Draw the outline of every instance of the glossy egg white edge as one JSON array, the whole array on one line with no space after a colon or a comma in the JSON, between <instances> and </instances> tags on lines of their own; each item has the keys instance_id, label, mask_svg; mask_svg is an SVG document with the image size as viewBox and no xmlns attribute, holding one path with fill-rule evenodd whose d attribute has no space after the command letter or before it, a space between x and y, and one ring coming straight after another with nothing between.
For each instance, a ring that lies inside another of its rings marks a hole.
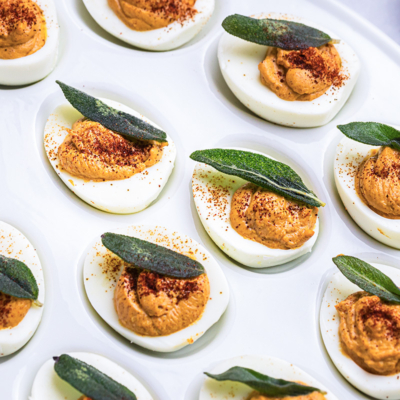
<instances>
[{"instance_id":1,"label":"glossy egg white edge","mask_svg":"<svg viewBox=\"0 0 400 400\"><path fill-rule=\"evenodd\" d=\"M362 200L357 193L355 187L355 176L359 166L371 150L380 148L357 142L345 137L340 142L337 147L334 165L334 174L336 186L343 203L350 215L360 228L377 240L387 245L400 249L400 220L386 218L381 216L368 207ZM336 131L340 131L335 128Z\"/></svg>"},{"instance_id":2,"label":"glossy egg white edge","mask_svg":"<svg viewBox=\"0 0 400 400\"><path fill-rule=\"evenodd\" d=\"M174 167L176 156L176 147L170 136L167 135L168 145L163 148L163 154L161 159L158 163L127 179L99 182L85 180L74 176L60 169L60 165L57 153L68 132L65 128L72 128L73 123L83 116L69 104L64 104L57 107L49 117L44 130L44 146L50 162L57 174L69 189L89 205L110 213L123 214L137 213L148 207L159 195L165 186ZM100 99L106 104L118 110L124 111L149 123L160 129L157 125L129 107L108 99Z\"/></svg>"},{"instance_id":3,"label":"glossy egg white edge","mask_svg":"<svg viewBox=\"0 0 400 400\"><path fill-rule=\"evenodd\" d=\"M277 249L272 249L264 245L245 238L233 229L230 222L230 217L231 205L233 196L237 189L244 185L247 181L238 177L228 175L218 171L209 165L197 163L192 178L192 188L194 200L199 217L206 231L219 248L233 259L246 266L254 268L261 268L277 266L291 261L311 251L317 239L319 231L319 216L314 229L314 234L304 245L299 248L287 250ZM218 203L222 206L218 207L218 213L213 206L213 196L210 192L210 187L218 193ZM249 151L258 154L266 155L264 153L244 148L234 148L238 150ZM225 188L224 193L221 192L221 188Z\"/></svg>"},{"instance_id":4,"label":"glossy egg white edge","mask_svg":"<svg viewBox=\"0 0 400 400\"><path fill-rule=\"evenodd\" d=\"M206 249L194 240L180 233L159 226L142 225L121 228L111 232L135 237L162 245L176 251L173 247L175 243L179 247L179 251L185 254L192 254L205 268L210 284L210 298L200 319L193 324L182 330L166 336L154 337L142 336L137 334L121 325L114 307L113 299L116 282L110 282L104 274L101 266L104 262L104 256L109 251L101 244L101 240L96 239L95 243L90 249L84 263L83 278L87 295L92 306L107 324L131 342L148 349L160 352L171 352L176 351L192 343L198 339L213 325L221 318L229 303L229 286L222 270L216 261ZM167 245L164 240L168 240Z\"/></svg>"},{"instance_id":5,"label":"glossy egg white edge","mask_svg":"<svg viewBox=\"0 0 400 400\"><path fill-rule=\"evenodd\" d=\"M10 60L0 59L0 84L10 86L29 84L40 80L47 76L54 68L56 64L58 52L59 34L59 28L54 0L32 0L39 5L43 12L46 20L47 30L47 37L45 45L35 53L21 58Z\"/></svg>"},{"instance_id":6,"label":"glossy egg white edge","mask_svg":"<svg viewBox=\"0 0 400 400\"><path fill-rule=\"evenodd\" d=\"M344 73L350 76L342 87L336 89L332 87L323 95L312 101L288 101L281 99L261 82L260 73L257 65L264 60L268 47L246 41L224 32L220 40L218 50L218 58L221 71L226 83L237 98L248 108L260 117L275 123L292 127L315 127L327 124L341 109L350 95L357 81L360 71L360 62L352 48L342 40L335 46L341 56ZM336 34L328 30L323 26L301 18L274 13L257 14L255 18L289 19L322 30L333 38L340 39Z\"/></svg>"},{"instance_id":7,"label":"glossy egg white edge","mask_svg":"<svg viewBox=\"0 0 400 400\"><path fill-rule=\"evenodd\" d=\"M0 221L0 254L6 257L13 258L25 263L32 272L36 280L39 290L38 301L43 304L45 300L45 291L44 276L41 264L36 250L26 237L19 231L15 228L4 222ZM40 307L32 305L25 317L17 326L11 329L0 330L0 357L9 355L15 352L24 346L31 338L34 334L41 320L44 306Z\"/></svg>"},{"instance_id":8,"label":"glossy egg white edge","mask_svg":"<svg viewBox=\"0 0 400 400\"><path fill-rule=\"evenodd\" d=\"M149 31L136 31L131 29L121 21L109 6L107 0L83 0L87 9L92 16L101 27L112 35L125 42L132 45L143 49L155 51L165 51L177 48L189 41L200 32L211 16L214 10L215 0L196 0L194 7L198 12L192 19L183 22L183 23L176 21L166 27Z\"/></svg>"},{"instance_id":9,"label":"glossy egg white edge","mask_svg":"<svg viewBox=\"0 0 400 400\"><path fill-rule=\"evenodd\" d=\"M327 388L314 378L296 366L288 362L275 357L254 355L240 356L223 361L211 370L203 371L213 374L220 374L235 366L252 369L262 374L278 379L283 379L289 381L303 382L305 384L322 390L328 392L325 396L326 400L337 400L337 397L332 394ZM222 382L206 377L200 391L199 400L224 400L228 399L237 400L247 400L249 396L254 390L247 386L241 383L228 381Z\"/></svg>"},{"instance_id":10,"label":"glossy egg white edge","mask_svg":"<svg viewBox=\"0 0 400 400\"><path fill-rule=\"evenodd\" d=\"M78 400L82 394L75 389L68 383L62 380L57 374L54 369L55 360L47 360L37 373L33 383L31 395L28 400ZM135 394L138 400L153 400L151 395L141 382L130 373L114 362L100 355L89 353L78 352L76 353L66 353L69 355L94 367L119 383L125 386ZM60 354L54 355L59 356Z\"/></svg>"},{"instance_id":11,"label":"glossy egg white edge","mask_svg":"<svg viewBox=\"0 0 400 400\"><path fill-rule=\"evenodd\" d=\"M335 308L335 305L346 299L350 294L363 290L352 283L340 272L336 272L330 277L329 282L323 297L320 312L320 327L323 340L328 354L339 371L351 384L364 393L378 399L387 399L396 400L400 399L400 385L399 374L388 376L381 376L372 374L364 370L360 367L349 357L344 355L341 350L339 335L339 328L340 320L339 315ZM378 269L391 278L396 284L400 285L400 270L396 268L381 264L371 263L371 265Z\"/></svg>"}]
</instances>

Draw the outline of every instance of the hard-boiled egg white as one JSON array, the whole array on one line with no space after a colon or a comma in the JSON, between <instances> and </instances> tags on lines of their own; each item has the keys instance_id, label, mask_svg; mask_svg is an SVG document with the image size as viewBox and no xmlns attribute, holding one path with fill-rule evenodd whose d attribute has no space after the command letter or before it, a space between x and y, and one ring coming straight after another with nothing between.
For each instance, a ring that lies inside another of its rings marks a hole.
<instances>
[{"instance_id":1,"label":"hard-boiled egg white","mask_svg":"<svg viewBox=\"0 0 400 400\"><path fill-rule=\"evenodd\" d=\"M349 357L342 353L339 335L339 328L340 320L339 315L334 306L346 299L349 295L362 290L352 283L340 272L336 272L330 279L323 298L320 311L320 327L323 340L329 355L335 365L339 371L351 384L364 393L375 398L396 400L400 399L400 385L399 374L388 376L383 376L372 374L364 370L360 367ZM371 265L378 269L391 278L396 284L400 285L400 270L390 266L372 263Z\"/></svg>"},{"instance_id":2,"label":"hard-boiled egg white","mask_svg":"<svg viewBox=\"0 0 400 400\"><path fill-rule=\"evenodd\" d=\"M152 242L189 256L200 262L206 270L210 285L210 297L201 318L193 324L182 330L167 336L149 337L139 335L121 325L114 307L114 292L121 270L115 271L111 268L107 267L106 256L112 254L102 244L100 239L96 240L95 244L91 247L85 260L83 278L87 295L92 305L99 315L115 330L133 343L151 350L162 352L169 352L176 351L192 343L198 339L213 325L219 320L226 309L229 301L229 287L221 268L206 249L189 237L169 229L157 226L141 225L143 226L131 226L112 231L119 234L135 237Z\"/></svg>"},{"instance_id":3,"label":"hard-boiled egg white","mask_svg":"<svg viewBox=\"0 0 400 400\"><path fill-rule=\"evenodd\" d=\"M359 166L371 150L379 148L354 141L348 138L343 138L337 147L336 155L334 165L334 173L337 189L344 205L351 216L358 225L368 234L377 240L387 245L400 249L400 220L386 218L381 216L368 207L358 195L355 188L355 178Z\"/></svg>"},{"instance_id":4,"label":"hard-boiled egg white","mask_svg":"<svg viewBox=\"0 0 400 400\"><path fill-rule=\"evenodd\" d=\"M82 394L75 389L68 383L62 380L56 373L54 369L55 362L51 359L44 363L38 372L34 380L31 393L30 400L78 400ZM80 352L78 353L68 353L69 355L94 367L119 383L125 386L135 394L138 400L153 400L153 398L141 382L130 373L120 366L112 361L102 356L96 354Z\"/></svg>"},{"instance_id":5,"label":"hard-boiled egg white","mask_svg":"<svg viewBox=\"0 0 400 400\"><path fill-rule=\"evenodd\" d=\"M52 166L61 179L69 189L88 204L101 210L112 213L121 214L136 213L148 207L159 195L165 186L174 167L176 155L176 147L171 138L167 135L168 145L163 148L163 154L161 159L158 163L127 179L122 180L97 182L85 180L72 175L61 169L57 153L68 132L65 128L71 129L73 123L83 116L69 104L63 104L55 109L47 121L44 132L44 144L47 155ZM107 105L135 116L161 129L161 128L142 115L128 107L112 100L100 99Z\"/></svg>"},{"instance_id":6,"label":"hard-boiled egg white","mask_svg":"<svg viewBox=\"0 0 400 400\"><path fill-rule=\"evenodd\" d=\"M107 0L83 0L89 12L100 26L112 35L132 45L143 49L155 51L164 51L174 49L188 42L200 32L211 16L214 10L215 0L196 0L194 7L198 12L192 18L182 22L176 21L164 28L147 31L136 31L131 29L121 21L109 6Z\"/></svg>"},{"instance_id":7,"label":"hard-boiled egg white","mask_svg":"<svg viewBox=\"0 0 400 400\"><path fill-rule=\"evenodd\" d=\"M37 253L35 249L29 241L23 234L13 227L5 223L0 221L0 254L6 257L13 258L25 263L32 272L36 280L39 290L38 301L43 304L45 299L45 287L42 267ZM33 304L32 305L25 317L16 327L10 329L0 330L0 357L9 355L15 352L24 346L31 338L34 334L41 320L44 307L39 307Z\"/></svg>"},{"instance_id":8,"label":"hard-boiled egg white","mask_svg":"<svg viewBox=\"0 0 400 400\"><path fill-rule=\"evenodd\" d=\"M230 215L232 199L235 191L248 182L243 179L220 172L208 165L201 163L197 163L195 167L192 179L192 187L194 200L199 217L205 229L217 246L229 256L243 265L254 268L262 268L276 266L293 260L311 251L317 239L319 231L319 220L318 218L314 229L314 235L302 246L298 248L286 250L278 249L272 249L264 245L245 238L233 229L230 222ZM259 152L251 150L253 153L264 154ZM237 148L240 150L250 150Z\"/></svg>"},{"instance_id":9,"label":"hard-boiled egg white","mask_svg":"<svg viewBox=\"0 0 400 400\"><path fill-rule=\"evenodd\" d=\"M344 73L350 77L341 88L331 88L323 95L312 101L288 101L281 99L261 82L258 64L264 60L268 47L245 41L225 32L219 41L218 56L219 64L225 81L236 97L247 107L262 118L275 123L292 127L314 127L326 124L336 115L343 106L351 93L358 78L360 70L360 63L358 57L350 46L341 40L339 44L334 44L342 59ZM296 21L321 30L336 39L340 39L337 34L333 33L321 26L301 18L273 13L263 13L252 17L261 18L286 19Z\"/></svg>"},{"instance_id":10,"label":"hard-boiled egg white","mask_svg":"<svg viewBox=\"0 0 400 400\"><path fill-rule=\"evenodd\" d=\"M8 60L0 59L0 84L10 86L30 84L46 77L54 68L56 64L58 52L59 34L59 28L54 0L32 0L37 3L43 12L46 20L47 30L47 38L43 47L33 54L21 58Z\"/></svg>"},{"instance_id":11,"label":"hard-boiled egg white","mask_svg":"<svg viewBox=\"0 0 400 400\"><path fill-rule=\"evenodd\" d=\"M326 400L337 400L337 398L323 385L314 378L296 366L286 361L274 357L264 356L250 356L246 355L233 358L224 361L220 363L213 369L204 371L213 374L220 374L235 366L252 369L262 374L278 379L283 379L289 381L300 382L327 392L325 396ZM249 396L254 390L247 386L241 383L228 381L219 382L206 376L200 392L199 400L224 400L228 399L235 400L247 400Z\"/></svg>"}]
</instances>

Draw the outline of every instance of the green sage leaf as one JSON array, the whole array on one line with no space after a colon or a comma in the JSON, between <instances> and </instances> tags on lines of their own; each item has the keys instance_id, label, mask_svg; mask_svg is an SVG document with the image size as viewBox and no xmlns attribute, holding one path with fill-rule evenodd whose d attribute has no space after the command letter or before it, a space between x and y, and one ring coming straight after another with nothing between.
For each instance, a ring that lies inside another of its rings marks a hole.
<instances>
[{"instance_id":1,"label":"green sage leaf","mask_svg":"<svg viewBox=\"0 0 400 400\"><path fill-rule=\"evenodd\" d=\"M105 127L122 135L129 140L153 140L159 142L167 142L166 133L146 122L136 117L122 111L117 110L107 105L100 100L89 95L65 84L59 81L56 81L61 88L66 98L74 108L80 112L85 117L95 122L99 123Z\"/></svg>"},{"instance_id":2,"label":"green sage leaf","mask_svg":"<svg viewBox=\"0 0 400 400\"><path fill-rule=\"evenodd\" d=\"M221 26L230 34L250 42L268 46L277 47L286 50L298 50L321 46L332 41L331 37L325 33L316 29L300 23L291 21L270 19L258 19L236 14L225 18Z\"/></svg>"},{"instance_id":3,"label":"green sage leaf","mask_svg":"<svg viewBox=\"0 0 400 400\"><path fill-rule=\"evenodd\" d=\"M274 398L293 397L305 395L315 392L327 394L319 389L280 379L273 378L250 369L236 366L223 373L218 375L214 375L206 372L205 374L209 377L218 381L233 381L242 383L257 391L263 395Z\"/></svg>"},{"instance_id":4,"label":"green sage leaf","mask_svg":"<svg viewBox=\"0 0 400 400\"><path fill-rule=\"evenodd\" d=\"M118 256L126 262L134 265L135 267L151 271L163 275L178 278L182 278L187 279L196 277L205 273L205 269L199 262L181 254L159 245L143 240L136 238L113 233L106 233L102 235L102 243L106 248Z\"/></svg>"},{"instance_id":5,"label":"green sage leaf","mask_svg":"<svg viewBox=\"0 0 400 400\"><path fill-rule=\"evenodd\" d=\"M31 270L22 262L16 259L10 258L0 255L0 292L19 298L37 300L39 292L38 286Z\"/></svg>"},{"instance_id":6,"label":"green sage leaf","mask_svg":"<svg viewBox=\"0 0 400 400\"><path fill-rule=\"evenodd\" d=\"M299 175L291 168L287 165L269 158L263 155L241 150L223 149L212 149L206 150L196 151L190 155L191 159L211 166L219 171L229 175L237 176L264 188L279 194L289 199L303 202L311 206L319 207L326 205L322 201L318 199L314 193L306 187Z\"/></svg>"},{"instance_id":7,"label":"green sage leaf","mask_svg":"<svg viewBox=\"0 0 400 400\"><path fill-rule=\"evenodd\" d=\"M363 290L384 300L395 303L400 304L400 290L389 277L371 265L357 258L349 256L340 255L332 259L333 261L339 269L343 275L353 283Z\"/></svg>"},{"instance_id":8,"label":"green sage leaf","mask_svg":"<svg viewBox=\"0 0 400 400\"><path fill-rule=\"evenodd\" d=\"M138 400L134 393L127 388L92 366L84 362L65 354L64 354L59 357L54 357L55 363L54 367L55 371L60 378L68 383L73 387L86 396L93 400Z\"/></svg>"},{"instance_id":9,"label":"green sage leaf","mask_svg":"<svg viewBox=\"0 0 400 400\"><path fill-rule=\"evenodd\" d=\"M392 127L384 124L373 122L353 122L345 125L338 125L337 128L346 136L355 141L374 146L388 146L400 151L400 131L399 131Z\"/></svg>"}]
</instances>

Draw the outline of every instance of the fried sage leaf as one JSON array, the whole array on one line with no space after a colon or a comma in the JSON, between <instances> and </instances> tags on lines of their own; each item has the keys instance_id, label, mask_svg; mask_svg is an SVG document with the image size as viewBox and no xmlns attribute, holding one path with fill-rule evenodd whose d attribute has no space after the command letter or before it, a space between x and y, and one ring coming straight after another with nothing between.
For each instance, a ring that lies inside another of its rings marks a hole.
<instances>
[{"instance_id":1,"label":"fried sage leaf","mask_svg":"<svg viewBox=\"0 0 400 400\"><path fill-rule=\"evenodd\" d=\"M61 88L66 98L74 108L80 112L85 117L95 122L99 123L105 127L122 135L129 140L153 140L159 142L167 142L166 133L146 122L136 117L122 111L117 110L107 105L100 100L89 95L65 84L59 81L56 81Z\"/></svg>"},{"instance_id":2,"label":"fried sage leaf","mask_svg":"<svg viewBox=\"0 0 400 400\"><path fill-rule=\"evenodd\" d=\"M209 377L218 381L230 381L239 382L244 384L266 396L275 398L292 397L306 395L315 392L326 393L316 388L303 385L293 382L273 378L250 369L236 366L221 374L215 375L208 373L204 373Z\"/></svg>"},{"instance_id":3,"label":"fried sage leaf","mask_svg":"<svg viewBox=\"0 0 400 400\"><path fill-rule=\"evenodd\" d=\"M19 298L37 300L39 292L38 286L34 276L33 275L31 270L22 262L18 260L0 255L0 292Z\"/></svg>"},{"instance_id":4,"label":"fried sage leaf","mask_svg":"<svg viewBox=\"0 0 400 400\"><path fill-rule=\"evenodd\" d=\"M373 122L354 122L344 125L338 125L337 128L346 136L353 140L366 144L376 146L388 146L400 151L400 131L399 131L392 127L384 124Z\"/></svg>"},{"instance_id":5,"label":"fried sage leaf","mask_svg":"<svg viewBox=\"0 0 400 400\"><path fill-rule=\"evenodd\" d=\"M333 258L333 261L346 278L363 290L384 300L395 303L400 304L400 290L389 277L371 265L355 257L341 255Z\"/></svg>"},{"instance_id":6,"label":"fried sage leaf","mask_svg":"<svg viewBox=\"0 0 400 400\"><path fill-rule=\"evenodd\" d=\"M136 238L113 233L106 233L102 235L102 242L105 247L112 252L128 263L132 264L136 267L158 273L170 277L187 279L196 277L205 273L204 267L199 262L181 254L159 245L143 240Z\"/></svg>"},{"instance_id":7,"label":"fried sage leaf","mask_svg":"<svg viewBox=\"0 0 400 400\"><path fill-rule=\"evenodd\" d=\"M84 362L65 354L64 354L59 357L54 357L55 362L54 369L58 376L80 392L91 399L96 400L138 400L134 393L127 388L93 367Z\"/></svg>"},{"instance_id":8,"label":"fried sage leaf","mask_svg":"<svg viewBox=\"0 0 400 400\"><path fill-rule=\"evenodd\" d=\"M316 29L300 23L286 20L264 19L258 19L236 14L225 18L221 26L230 34L250 42L268 46L277 47L286 50L298 50L321 46L332 41L331 37L325 33Z\"/></svg>"},{"instance_id":9,"label":"fried sage leaf","mask_svg":"<svg viewBox=\"0 0 400 400\"><path fill-rule=\"evenodd\" d=\"M190 155L190 158L196 161L210 165L219 171L229 175L237 176L259 186L277 193L287 198L303 202L312 206L320 207L326 205L322 201L318 199L314 193L306 187L298 174L287 165L262 155L247 151L227 149L211 149L207 150L196 151Z\"/></svg>"}]
</instances>

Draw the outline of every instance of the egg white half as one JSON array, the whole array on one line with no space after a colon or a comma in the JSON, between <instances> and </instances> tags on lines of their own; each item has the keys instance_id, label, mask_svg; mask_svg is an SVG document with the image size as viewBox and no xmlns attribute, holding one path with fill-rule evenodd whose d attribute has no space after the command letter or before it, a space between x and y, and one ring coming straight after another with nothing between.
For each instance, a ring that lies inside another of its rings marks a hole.
<instances>
[{"instance_id":1,"label":"egg white half","mask_svg":"<svg viewBox=\"0 0 400 400\"><path fill-rule=\"evenodd\" d=\"M312 101L288 101L281 99L272 91L262 84L258 68L258 64L265 59L268 46L263 46L240 39L225 32L220 39L218 50L218 60L224 78L227 84L236 97L247 107L262 118L275 123L292 127L314 127L326 124L336 115L343 106L351 93L358 78L360 70L360 63L358 57L350 46L341 40L339 44L334 44L342 59L343 70L349 78L341 88L331 88L323 95ZM254 15L255 18L268 18L293 20L321 30L328 34L335 39L339 39L338 35L327 30L322 26L300 18L274 13Z\"/></svg>"},{"instance_id":2,"label":"egg white half","mask_svg":"<svg viewBox=\"0 0 400 400\"><path fill-rule=\"evenodd\" d=\"M43 304L45 299L45 288L43 270L37 253L33 246L23 234L13 227L5 223L0 221L0 254L6 257L13 258L25 263L32 272L36 280L39 290L38 301ZM9 355L15 352L24 346L31 338L34 334L41 320L44 307L39 307L32 305L25 317L17 326L11 329L0 330L0 357Z\"/></svg>"},{"instance_id":3,"label":"egg white half","mask_svg":"<svg viewBox=\"0 0 400 400\"><path fill-rule=\"evenodd\" d=\"M47 155L52 166L61 179L69 189L88 204L101 210L112 213L123 214L136 213L148 207L159 195L166 184L174 166L176 155L176 147L171 138L167 135L168 145L163 148L163 154L161 159L158 163L127 179L101 182L88 181L72 175L61 169L59 160L57 155L58 149L68 134L66 128L72 128L73 123L83 116L69 104L63 104L55 109L47 121L44 132L44 144ZM160 127L142 115L128 107L112 100L100 99L107 105L135 116L161 129Z\"/></svg>"},{"instance_id":4,"label":"egg white half","mask_svg":"<svg viewBox=\"0 0 400 400\"><path fill-rule=\"evenodd\" d=\"M30 400L78 400L82 394L58 376L54 370L54 360L49 360L42 365L34 380L31 393ZM96 354L79 352L80 353L68 353L69 355L94 367L119 383L125 386L135 394L138 400L153 400L152 396L139 380L130 373L112 361L102 356Z\"/></svg>"},{"instance_id":5,"label":"egg white half","mask_svg":"<svg viewBox=\"0 0 400 400\"><path fill-rule=\"evenodd\" d=\"M189 41L200 32L211 16L214 10L214 0L196 0L194 8L198 11L193 18L182 22L176 21L166 27L149 31L135 31L126 26L117 16L109 6L107 0L83 0L87 9L92 16L101 27L115 37L139 48L155 51L165 51L177 48Z\"/></svg>"},{"instance_id":6,"label":"egg white half","mask_svg":"<svg viewBox=\"0 0 400 400\"><path fill-rule=\"evenodd\" d=\"M176 351L192 343L198 339L213 325L219 320L226 309L229 301L229 287L222 270L210 253L202 246L192 239L180 233L158 226L143 225L141 226L131 226L119 229L112 232L146 240L193 257L204 266L210 283L210 298L200 319L193 324L182 330L166 336L154 337L142 336L137 334L121 325L114 307L114 292L117 282L109 277L103 270L104 257L109 251L101 244L101 240L97 239L94 245L90 250L85 260L83 276L86 292L90 302L99 315L115 330L133 343L148 349L161 352L171 352ZM122 270L115 275L117 279Z\"/></svg>"},{"instance_id":7,"label":"egg white half","mask_svg":"<svg viewBox=\"0 0 400 400\"><path fill-rule=\"evenodd\" d=\"M279 379L283 379L289 381L300 381L308 385L322 390L328 392L325 396L327 400L337 400L337 398L323 385L314 378L296 366L286 361L274 357L264 356L251 356L247 355L233 358L223 361L211 370L204 371L213 374L220 374L235 366L252 369L262 374L270 376ZM247 400L249 396L254 390L247 386L241 383L228 381L223 382L219 382L206 376L200 392L199 400L224 400L228 399L237 400Z\"/></svg>"},{"instance_id":8,"label":"egg white half","mask_svg":"<svg viewBox=\"0 0 400 400\"><path fill-rule=\"evenodd\" d=\"M46 20L47 28L47 38L43 47L33 54L21 58L9 60L0 59L0 84L10 86L30 84L46 77L54 68L56 64L58 52L59 34L59 28L54 0L32 0L39 5L43 12Z\"/></svg>"},{"instance_id":9,"label":"egg white half","mask_svg":"<svg viewBox=\"0 0 400 400\"><path fill-rule=\"evenodd\" d=\"M235 231L231 225L230 218L231 205L233 196L237 189L248 182L238 177L225 174L208 165L201 163L197 163L192 178L192 187L194 200L199 217L205 229L217 246L229 256L243 265L254 268L274 267L293 260L311 251L317 239L319 231L319 216L314 229L314 234L302 247L287 250L277 249L272 249L264 245L245 238ZM237 148L237 149L264 155L263 153L247 149ZM219 195L215 200L215 193Z\"/></svg>"},{"instance_id":10,"label":"egg white half","mask_svg":"<svg viewBox=\"0 0 400 400\"><path fill-rule=\"evenodd\" d=\"M335 310L335 305L346 299L350 294L363 290L352 283L340 272L336 272L332 276L326 289L322 302L320 312L320 327L323 340L326 348L331 359L339 371L351 384L364 393L375 398L396 400L400 399L400 385L399 374L388 376L381 376L372 374L364 370L360 367L349 357L342 353L339 336L339 326L340 322L339 313ZM386 265L371 263L371 265L378 269L391 278L396 284L400 285L400 270Z\"/></svg>"},{"instance_id":11,"label":"egg white half","mask_svg":"<svg viewBox=\"0 0 400 400\"><path fill-rule=\"evenodd\" d=\"M345 137L341 141L338 145L334 165L334 174L337 189L344 205L355 222L368 234L377 240L387 245L400 249L400 220L386 218L379 215L367 206L358 195L355 188L355 176L359 166L371 150L375 149L379 149L379 147L367 145L357 142Z\"/></svg>"}]
</instances>

